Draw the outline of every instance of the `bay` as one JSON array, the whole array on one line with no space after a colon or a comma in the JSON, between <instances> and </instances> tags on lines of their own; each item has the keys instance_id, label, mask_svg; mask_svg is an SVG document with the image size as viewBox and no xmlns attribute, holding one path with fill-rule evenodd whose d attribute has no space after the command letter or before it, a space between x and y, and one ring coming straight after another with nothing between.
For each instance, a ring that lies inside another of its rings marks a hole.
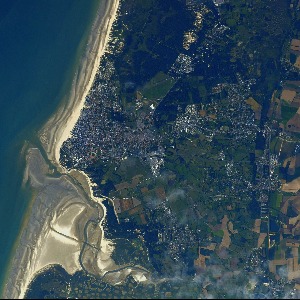
<instances>
[{"instance_id":1,"label":"bay","mask_svg":"<svg viewBox=\"0 0 300 300\"><path fill-rule=\"evenodd\" d=\"M22 182L25 163L25 153L24 149L25 141L36 145L38 131L45 122L58 107L63 98L70 89L75 70L85 49L87 38L99 5L99 0L54 0L50 1L42 0L0 0L0 7L0 138L0 271L0 286L2 286L5 276L5 271L12 255L15 242L18 236L32 197L31 192L26 186L22 188Z\"/></svg>"}]
</instances>

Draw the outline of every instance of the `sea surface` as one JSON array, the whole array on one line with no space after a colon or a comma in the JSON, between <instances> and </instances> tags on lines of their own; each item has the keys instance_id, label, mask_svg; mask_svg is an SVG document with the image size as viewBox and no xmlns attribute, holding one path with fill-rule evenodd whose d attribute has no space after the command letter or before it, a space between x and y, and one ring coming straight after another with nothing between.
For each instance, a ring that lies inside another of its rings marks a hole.
<instances>
[{"instance_id":1,"label":"sea surface","mask_svg":"<svg viewBox=\"0 0 300 300\"><path fill-rule=\"evenodd\" d=\"M0 131L0 271L0 287L2 286L9 261L13 253L14 246L29 207L32 194L28 187L22 187L22 182L25 164L24 145L32 144L37 145L37 132L56 109L70 89L75 69L85 49L87 38L101 0L26 0L0 0L0 7Z\"/></svg>"}]
</instances>

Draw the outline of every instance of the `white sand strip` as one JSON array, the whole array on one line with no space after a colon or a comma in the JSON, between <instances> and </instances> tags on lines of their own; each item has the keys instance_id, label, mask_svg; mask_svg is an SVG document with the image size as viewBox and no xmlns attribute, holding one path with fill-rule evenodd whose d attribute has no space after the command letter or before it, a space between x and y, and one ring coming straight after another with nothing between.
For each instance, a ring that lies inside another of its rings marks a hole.
<instances>
[{"instance_id":1,"label":"white sand strip","mask_svg":"<svg viewBox=\"0 0 300 300\"><path fill-rule=\"evenodd\" d=\"M79 118L82 108L84 107L85 99L91 88L100 64L100 60L104 53L109 40L113 22L117 19L119 4L119 0L102 0L100 7L89 38L86 52L74 77L72 88L67 101L63 101L62 105L39 132L40 139L46 152L51 162L61 171L65 171L59 164L60 149L64 141L71 136L71 132ZM39 225L29 229L23 232L23 242L17 246L18 256L13 259L12 266L6 282L6 286L4 290L4 297L23 298L27 288L32 278L40 271L41 267L48 265L50 261L41 259L44 254L42 244L53 241L53 238L49 238L50 231L48 220ZM68 258L71 261L65 261L61 256L60 260L51 258L51 263L56 263L61 265L71 274L80 267L77 260ZM92 184L87 176L82 172L85 176L89 185L91 194L92 195ZM94 201L101 202L101 200L92 196ZM70 252L78 255L76 246L76 251ZM35 215L35 211L31 211L31 215ZM71 242L66 240L65 245Z\"/></svg>"},{"instance_id":2,"label":"white sand strip","mask_svg":"<svg viewBox=\"0 0 300 300\"><path fill-rule=\"evenodd\" d=\"M48 155L48 158L62 171L66 171L59 165L60 149L64 141L65 141L71 136L71 132L79 118L81 111L84 106L85 100L92 86L99 67L101 58L105 52L105 49L110 39L110 35L112 26L118 15L119 0L106 0L101 4L100 11L96 20L95 21L88 43L87 55L83 58L74 78L71 91L67 101L65 101L55 114L51 117L39 133L40 139ZM101 12L105 7L105 13Z\"/></svg>"}]
</instances>

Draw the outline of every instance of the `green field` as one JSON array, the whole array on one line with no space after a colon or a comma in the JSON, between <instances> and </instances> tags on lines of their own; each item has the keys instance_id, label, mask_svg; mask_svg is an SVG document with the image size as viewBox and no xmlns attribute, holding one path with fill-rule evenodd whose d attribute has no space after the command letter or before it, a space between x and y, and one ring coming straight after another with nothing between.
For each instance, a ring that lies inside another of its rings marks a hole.
<instances>
[{"instance_id":1,"label":"green field","mask_svg":"<svg viewBox=\"0 0 300 300\"><path fill-rule=\"evenodd\" d=\"M281 110L283 121L284 126L296 113L298 109L298 108L288 106L284 105L281 106Z\"/></svg>"},{"instance_id":2,"label":"green field","mask_svg":"<svg viewBox=\"0 0 300 300\"><path fill-rule=\"evenodd\" d=\"M278 192L275 192L270 195L270 204L271 212L270 210L271 215L276 216L277 216L280 209L280 207L282 200L283 196L282 194Z\"/></svg>"},{"instance_id":3,"label":"green field","mask_svg":"<svg viewBox=\"0 0 300 300\"><path fill-rule=\"evenodd\" d=\"M177 80L168 75L163 72L159 72L148 82L143 87L140 92L142 93L143 97L149 100L158 100L164 98L166 95L174 85L176 81Z\"/></svg>"}]
</instances>

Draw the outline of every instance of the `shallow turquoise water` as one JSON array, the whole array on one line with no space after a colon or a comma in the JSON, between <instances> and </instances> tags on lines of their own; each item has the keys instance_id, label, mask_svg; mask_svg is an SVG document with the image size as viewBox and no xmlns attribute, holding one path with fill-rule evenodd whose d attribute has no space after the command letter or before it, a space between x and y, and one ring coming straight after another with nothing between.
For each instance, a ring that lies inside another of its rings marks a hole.
<instances>
[{"instance_id":1,"label":"shallow turquoise water","mask_svg":"<svg viewBox=\"0 0 300 300\"><path fill-rule=\"evenodd\" d=\"M20 153L25 140L33 141L37 131L55 110L70 87L74 70L84 50L88 34L100 0L53 0L49 1L39 0L34 1L12 0L0 0L0 7L0 114L0 252L0 286L2 285L8 261L11 254L13 245L18 235L23 218L30 199L30 192L21 187L24 165L24 156Z\"/></svg>"}]
</instances>

